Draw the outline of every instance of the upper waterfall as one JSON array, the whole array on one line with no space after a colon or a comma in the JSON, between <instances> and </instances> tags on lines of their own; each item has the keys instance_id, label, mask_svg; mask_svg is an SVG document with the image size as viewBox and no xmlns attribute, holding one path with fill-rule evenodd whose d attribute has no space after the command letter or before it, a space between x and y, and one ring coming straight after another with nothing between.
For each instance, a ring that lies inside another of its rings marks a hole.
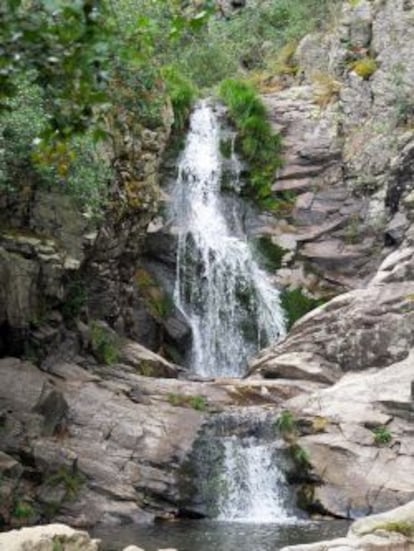
<instances>
[{"instance_id":1,"label":"upper waterfall","mask_svg":"<svg viewBox=\"0 0 414 551\"><path fill-rule=\"evenodd\" d=\"M193 113L185 147L179 161L178 176L172 191L172 207L174 222L178 229L177 266L175 293L175 303L186 317L192 329L193 339L191 365L194 372L201 376L241 376L245 373L247 359L255 354L258 348L279 337L285 332L284 319L277 289L272 285L268 276L257 264L236 210L226 208L220 193L223 160L220 153L220 127L217 116L208 101L201 101Z\"/></svg>"}]
</instances>

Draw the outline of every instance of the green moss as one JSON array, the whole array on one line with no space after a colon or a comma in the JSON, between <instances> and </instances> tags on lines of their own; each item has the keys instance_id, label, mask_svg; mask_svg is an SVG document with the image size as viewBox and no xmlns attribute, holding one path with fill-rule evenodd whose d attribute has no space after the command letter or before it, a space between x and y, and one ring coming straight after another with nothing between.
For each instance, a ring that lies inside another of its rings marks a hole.
<instances>
[{"instance_id":1,"label":"green moss","mask_svg":"<svg viewBox=\"0 0 414 551\"><path fill-rule=\"evenodd\" d=\"M260 256L265 269L269 271L274 271L278 270L281 266L283 257L286 254L287 250L273 243L270 237L266 236L262 236L254 240L254 245Z\"/></svg>"},{"instance_id":2,"label":"green moss","mask_svg":"<svg viewBox=\"0 0 414 551\"><path fill-rule=\"evenodd\" d=\"M265 107L255 90L250 84L239 80L227 79L220 85L219 96L228 107L230 116L239 132L236 145L244 158L249 164L250 170L250 177L246 185L245 191L251 197L262 207L268 208L268 201L272 199L272 192L271 187L276 171L282 164L281 155L281 139L279 135L274 133L268 120Z\"/></svg>"},{"instance_id":3,"label":"green moss","mask_svg":"<svg viewBox=\"0 0 414 551\"><path fill-rule=\"evenodd\" d=\"M414 534L414 524L407 521L392 521L386 522L375 526L375 530L384 530L390 532L394 532L399 533L407 537L412 537Z\"/></svg>"},{"instance_id":4,"label":"green moss","mask_svg":"<svg viewBox=\"0 0 414 551\"><path fill-rule=\"evenodd\" d=\"M289 330L295 322L309 312L320 305L324 304L325 300L323 299L317 299L306 296L300 288L292 290L284 290L281 294L281 304L286 313L286 315L288 326Z\"/></svg>"},{"instance_id":5,"label":"green moss","mask_svg":"<svg viewBox=\"0 0 414 551\"><path fill-rule=\"evenodd\" d=\"M352 69L361 77L366 80L370 78L374 74L378 68L377 62L373 58L367 57L357 61L352 65Z\"/></svg>"}]
</instances>

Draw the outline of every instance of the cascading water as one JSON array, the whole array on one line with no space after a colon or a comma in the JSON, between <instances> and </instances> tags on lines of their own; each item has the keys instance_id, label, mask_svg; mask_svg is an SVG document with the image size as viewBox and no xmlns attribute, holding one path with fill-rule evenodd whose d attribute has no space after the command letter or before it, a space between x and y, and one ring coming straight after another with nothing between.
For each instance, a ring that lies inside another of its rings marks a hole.
<instances>
[{"instance_id":1,"label":"cascading water","mask_svg":"<svg viewBox=\"0 0 414 551\"><path fill-rule=\"evenodd\" d=\"M190 507L201 514L225 522L268 523L291 523L295 518L293 500L293 494L286 480L286 475L293 467L291 458L279 436L275 433L273 413L258 407L251 406L236 411L226 412L214 416L205 424L193 449L188 470L191 474L191 484L183 485L190 493L185 498Z\"/></svg>"},{"instance_id":2,"label":"cascading water","mask_svg":"<svg viewBox=\"0 0 414 551\"><path fill-rule=\"evenodd\" d=\"M286 483L284 475L275 461L275 443L263 442L254 437L241 439L233 435L223 439L224 453L223 475L226 481L226 489L219 502L219 511L218 520L245 522L283 522L291 519L287 513L285 501L283 494L286 490Z\"/></svg>"},{"instance_id":3,"label":"cascading water","mask_svg":"<svg viewBox=\"0 0 414 551\"><path fill-rule=\"evenodd\" d=\"M178 177L172 192L172 206L175 223L178 229L177 267L175 294L175 303L187 319L192 330L193 340L191 359L191 369L200 376L243 376L248 359L260 348L284 333L284 318L279 299L279 293L272 285L266 273L258 267L242 229L242 225L235 211L225 212L220 194L222 170L222 159L220 153L220 127L214 111L207 101L202 101L194 111L185 147L179 163Z\"/></svg>"}]
</instances>

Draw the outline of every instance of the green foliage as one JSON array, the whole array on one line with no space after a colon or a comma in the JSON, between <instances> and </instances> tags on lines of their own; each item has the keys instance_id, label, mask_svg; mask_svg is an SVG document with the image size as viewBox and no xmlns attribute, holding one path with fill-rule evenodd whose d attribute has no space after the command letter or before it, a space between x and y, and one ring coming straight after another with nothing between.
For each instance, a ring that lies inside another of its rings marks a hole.
<instances>
[{"instance_id":1,"label":"green foliage","mask_svg":"<svg viewBox=\"0 0 414 551\"><path fill-rule=\"evenodd\" d=\"M324 299L317 299L306 296L300 288L292 290L286 289L281 294L281 304L286 314L288 327L289 330L295 322L300 318L310 311L324 303Z\"/></svg>"},{"instance_id":2,"label":"green foliage","mask_svg":"<svg viewBox=\"0 0 414 551\"><path fill-rule=\"evenodd\" d=\"M198 411L205 411L207 407L207 403L206 399L202 396L198 395L191 397L188 401L188 405L189 403L190 407Z\"/></svg>"},{"instance_id":3,"label":"green foliage","mask_svg":"<svg viewBox=\"0 0 414 551\"><path fill-rule=\"evenodd\" d=\"M115 333L95 322L92 325L90 334L92 350L95 356L98 361L107 365L110 365L118 361L120 352L120 345L119 338Z\"/></svg>"},{"instance_id":4,"label":"green foliage","mask_svg":"<svg viewBox=\"0 0 414 551\"><path fill-rule=\"evenodd\" d=\"M373 429L374 440L375 444L379 446L382 445L386 445L390 443L392 439L392 436L388 428L384 426L380 426Z\"/></svg>"},{"instance_id":5,"label":"green foliage","mask_svg":"<svg viewBox=\"0 0 414 551\"><path fill-rule=\"evenodd\" d=\"M328 20L339 2L335 0L255 0L247 3L246 7L225 18L221 17L211 17L207 24L195 34L185 32L175 46L174 56L183 72L201 88L210 88L225 78L237 77L246 71L265 70L274 71L274 61L279 58L278 66L286 68L290 74L295 73L295 65L290 63L289 54L286 49L285 62L278 55L289 42L291 49L305 34L319 28Z\"/></svg>"},{"instance_id":6,"label":"green foliage","mask_svg":"<svg viewBox=\"0 0 414 551\"><path fill-rule=\"evenodd\" d=\"M50 486L54 487L59 486L63 486L65 490L66 494L65 499L74 499L79 493L82 487L85 482L85 477L76 469L71 469L65 466L62 466L45 481Z\"/></svg>"},{"instance_id":7,"label":"green foliage","mask_svg":"<svg viewBox=\"0 0 414 551\"><path fill-rule=\"evenodd\" d=\"M281 266L283 257L287 251L281 247L277 245L272 242L270 237L266 236L262 236L254 240L254 245L258 252L260 256L262 263L267 271L274 271L278 270Z\"/></svg>"},{"instance_id":8,"label":"green foliage","mask_svg":"<svg viewBox=\"0 0 414 551\"><path fill-rule=\"evenodd\" d=\"M51 551L64 551L64 550L63 546L61 542L56 540L57 541L53 541L53 550Z\"/></svg>"},{"instance_id":9,"label":"green foliage","mask_svg":"<svg viewBox=\"0 0 414 551\"><path fill-rule=\"evenodd\" d=\"M176 131L181 131L185 128L191 108L197 95L197 89L187 78L183 76L177 68L173 66L165 67L162 73L166 83L167 91L171 101L174 113L174 127Z\"/></svg>"},{"instance_id":10,"label":"green foliage","mask_svg":"<svg viewBox=\"0 0 414 551\"><path fill-rule=\"evenodd\" d=\"M310 457L308 452L302 447L295 443L290 446L290 450L291 456L294 462L299 468L304 469L310 469Z\"/></svg>"},{"instance_id":11,"label":"green foliage","mask_svg":"<svg viewBox=\"0 0 414 551\"><path fill-rule=\"evenodd\" d=\"M229 113L239 132L237 144L244 158L248 161L250 168L250 176L246 190L251 197L264 207L269 207L267 201L271 200L271 187L276 171L282 164L280 155L281 145L280 136L273 134L264 105L255 90L248 83L232 79L224 80L220 87L220 96L229 109Z\"/></svg>"},{"instance_id":12,"label":"green foliage","mask_svg":"<svg viewBox=\"0 0 414 551\"><path fill-rule=\"evenodd\" d=\"M297 422L292 412L286 410L282 411L280 415L276 421L275 425L282 435L287 436L285 435L290 435L296 431L297 427Z\"/></svg>"},{"instance_id":13,"label":"green foliage","mask_svg":"<svg viewBox=\"0 0 414 551\"><path fill-rule=\"evenodd\" d=\"M204 397L199 395L193 396L184 395L182 394L170 393L168 396L168 401L172 406L177 407L190 407L198 411L205 411L207 407L207 401Z\"/></svg>"},{"instance_id":14,"label":"green foliage","mask_svg":"<svg viewBox=\"0 0 414 551\"><path fill-rule=\"evenodd\" d=\"M374 74L378 68L378 65L375 59L368 57L366 57L356 61L352 64L352 68L355 72L357 74L361 77L366 80L370 78Z\"/></svg>"},{"instance_id":15,"label":"green foliage","mask_svg":"<svg viewBox=\"0 0 414 551\"><path fill-rule=\"evenodd\" d=\"M22 500L18 500L15 505L12 513L13 517L17 519L26 521L34 516L34 510L32 506L28 503Z\"/></svg>"}]
</instances>

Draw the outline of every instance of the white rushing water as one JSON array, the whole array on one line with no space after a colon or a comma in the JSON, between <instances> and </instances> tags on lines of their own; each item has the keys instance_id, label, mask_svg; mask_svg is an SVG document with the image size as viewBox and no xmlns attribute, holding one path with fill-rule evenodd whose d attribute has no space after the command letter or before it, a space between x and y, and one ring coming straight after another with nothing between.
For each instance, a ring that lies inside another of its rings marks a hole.
<instances>
[{"instance_id":1,"label":"white rushing water","mask_svg":"<svg viewBox=\"0 0 414 551\"><path fill-rule=\"evenodd\" d=\"M217 520L236 522L250 522L254 523L285 522L293 519L288 514L285 501L286 483L284 476L275 459L277 455L274 444L267 442L261 442L252 437L242 439L236 436L231 436L223 439L224 451L223 478L224 489L218 505L219 514Z\"/></svg>"},{"instance_id":2,"label":"white rushing water","mask_svg":"<svg viewBox=\"0 0 414 551\"><path fill-rule=\"evenodd\" d=\"M177 270L175 293L175 303L185 316L192 329L193 341L191 359L191 369L200 376L243 376L247 360L261 347L274 340L284 333L284 318L279 299L279 293L271 283L267 274L257 265L252 251L242 230L242 225L235 212L227 212L220 194L220 183L222 172L222 161L220 153L220 127L213 108L205 101L200 103L193 113L184 151L180 158L177 181L172 192L172 205L174 220L178 230Z\"/></svg>"}]
</instances>

